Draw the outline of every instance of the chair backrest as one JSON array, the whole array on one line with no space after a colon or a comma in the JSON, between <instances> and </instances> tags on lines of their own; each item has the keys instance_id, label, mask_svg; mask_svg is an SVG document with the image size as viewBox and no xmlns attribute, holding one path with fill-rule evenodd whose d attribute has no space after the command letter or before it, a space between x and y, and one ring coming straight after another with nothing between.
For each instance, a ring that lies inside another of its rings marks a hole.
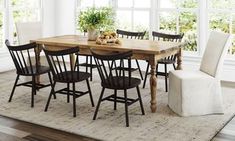
<instances>
[{"instance_id":1,"label":"chair backrest","mask_svg":"<svg viewBox=\"0 0 235 141\"><path fill-rule=\"evenodd\" d=\"M68 49L56 51L46 50L47 49L43 48L44 51L54 78L56 78L60 80L71 81L77 77L77 78L81 77L79 75L79 59L78 55L76 55L75 63L74 60L71 60L71 55L77 54L78 53L79 51L79 47L74 47ZM67 63L67 60L69 60L69 63Z\"/></svg>"},{"instance_id":2,"label":"chair backrest","mask_svg":"<svg viewBox=\"0 0 235 141\"><path fill-rule=\"evenodd\" d=\"M153 31L152 34L153 40L156 40L161 41L159 40L166 41L177 42L181 42L184 35L185 34L174 34L176 35L172 34L167 34ZM176 55L172 55L165 58L166 59L175 61L176 59Z\"/></svg>"},{"instance_id":3,"label":"chair backrest","mask_svg":"<svg viewBox=\"0 0 235 141\"><path fill-rule=\"evenodd\" d=\"M38 60L38 58L36 54L37 47L36 43L31 43L23 45L15 46L11 46L9 41L7 40L6 39L5 43L9 51L12 58L17 71L17 74L24 74L22 75L32 74L34 72L33 69L34 67L34 70L36 66L36 71L38 70L37 68L39 67ZM29 63L26 62L28 61ZM32 63L35 62L37 63Z\"/></svg>"},{"instance_id":4,"label":"chair backrest","mask_svg":"<svg viewBox=\"0 0 235 141\"><path fill-rule=\"evenodd\" d=\"M152 33L153 39L154 40L161 40L166 41L177 42L181 42L182 38L183 38L184 34L174 34L176 35L172 34L167 34L153 31Z\"/></svg>"},{"instance_id":5,"label":"chair backrest","mask_svg":"<svg viewBox=\"0 0 235 141\"><path fill-rule=\"evenodd\" d=\"M93 50L91 50L92 54L94 57L100 77L102 81L102 84L106 86L117 87L123 86L123 87L131 85L131 61L132 51L125 52L121 53L103 54L99 54ZM124 66L126 67L127 65L127 68L124 68ZM128 61L123 61L126 60Z\"/></svg>"},{"instance_id":6,"label":"chair backrest","mask_svg":"<svg viewBox=\"0 0 235 141\"><path fill-rule=\"evenodd\" d=\"M202 60L200 68L200 71L204 72L214 77L219 77L222 67L224 59L229 47L231 44L231 35L229 34L222 33L220 32L212 31L208 40L206 49L205 50Z\"/></svg>"},{"instance_id":7,"label":"chair backrest","mask_svg":"<svg viewBox=\"0 0 235 141\"><path fill-rule=\"evenodd\" d=\"M22 23L16 23L16 27L18 38L19 44L26 44L30 42L30 40L41 38L42 38L42 26L41 22L26 22Z\"/></svg>"},{"instance_id":8,"label":"chair backrest","mask_svg":"<svg viewBox=\"0 0 235 141\"><path fill-rule=\"evenodd\" d=\"M133 32L121 30L117 29L116 32L118 35L118 37L132 39L144 39L144 38L146 31L142 32Z\"/></svg>"}]
</instances>

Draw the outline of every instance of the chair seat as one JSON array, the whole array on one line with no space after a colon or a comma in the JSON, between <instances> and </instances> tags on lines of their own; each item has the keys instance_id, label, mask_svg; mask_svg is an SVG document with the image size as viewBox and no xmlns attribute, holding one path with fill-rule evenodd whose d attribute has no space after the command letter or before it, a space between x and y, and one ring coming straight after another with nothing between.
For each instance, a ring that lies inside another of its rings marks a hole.
<instances>
[{"instance_id":1,"label":"chair seat","mask_svg":"<svg viewBox=\"0 0 235 141\"><path fill-rule=\"evenodd\" d=\"M44 74L50 72L50 67L46 66L41 66L35 67L37 66L32 66L32 70L33 70L32 72L30 67L28 67L24 69L23 68L24 72L17 72L17 74L25 76L39 75Z\"/></svg>"},{"instance_id":2,"label":"chair seat","mask_svg":"<svg viewBox=\"0 0 235 141\"><path fill-rule=\"evenodd\" d=\"M158 64L172 64L176 63L176 61L169 59L160 59L159 61L158 59ZM146 62L149 62L147 59Z\"/></svg>"},{"instance_id":3,"label":"chair seat","mask_svg":"<svg viewBox=\"0 0 235 141\"><path fill-rule=\"evenodd\" d=\"M174 64L176 62L174 60L170 59L162 59L158 61L158 64Z\"/></svg>"},{"instance_id":4,"label":"chair seat","mask_svg":"<svg viewBox=\"0 0 235 141\"><path fill-rule=\"evenodd\" d=\"M74 71L76 72L69 71L68 70L66 74L66 72L58 73L55 77L54 75L54 80L58 82L67 83L78 82L88 79L90 76L90 74L85 72L80 72Z\"/></svg>"},{"instance_id":5,"label":"chair seat","mask_svg":"<svg viewBox=\"0 0 235 141\"><path fill-rule=\"evenodd\" d=\"M86 67L97 68L97 65L95 64L86 63L83 63L79 64L79 66Z\"/></svg>"},{"instance_id":6,"label":"chair seat","mask_svg":"<svg viewBox=\"0 0 235 141\"><path fill-rule=\"evenodd\" d=\"M114 89L121 90L133 88L137 87L141 82L141 80L137 78L131 78L129 79L128 77L125 77L123 82L123 77L113 77L113 79L110 78L110 80L105 79L107 80L105 81L109 83L102 82L102 87L108 88L110 89ZM130 79L130 83L129 82ZM112 83L113 82L115 83Z\"/></svg>"},{"instance_id":7,"label":"chair seat","mask_svg":"<svg viewBox=\"0 0 235 141\"><path fill-rule=\"evenodd\" d=\"M135 67L130 68L126 67L115 67L117 68L112 68L118 70L123 70L128 71L130 69L131 72L135 72L134 71L138 70L138 68L133 68Z\"/></svg>"}]
</instances>

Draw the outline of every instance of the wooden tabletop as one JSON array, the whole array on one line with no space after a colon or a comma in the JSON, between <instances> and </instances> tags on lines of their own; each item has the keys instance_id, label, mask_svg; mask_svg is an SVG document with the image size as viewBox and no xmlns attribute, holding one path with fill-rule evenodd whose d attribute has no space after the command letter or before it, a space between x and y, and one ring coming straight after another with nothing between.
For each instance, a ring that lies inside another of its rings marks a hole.
<instances>
[{"instance_id":1,"label":"wooden tabletop","mask_svg":"<svg viewBox=\"0 0 235 141\"><path fill-rule=\"evenodd\" d=\"M173 42L159 41L144 40L126 39L120 39L121 41L121 45L115 44L99 45L94 42L96 41L88 41L86 37L77 35L63 35L65 36L60 36L45 38L30 41L32 42L36 42L37 44L41 44L57 46L61 46L72 47L79 46L80 48L84 48L91 47L95 49L107 50L111 50L124 51L131 50L134 52L140 52L146 54L155 54L155 55L159 54L163 52L169 51L177 49L183 45L182 43Z\"/></svg>"}]
</instances>

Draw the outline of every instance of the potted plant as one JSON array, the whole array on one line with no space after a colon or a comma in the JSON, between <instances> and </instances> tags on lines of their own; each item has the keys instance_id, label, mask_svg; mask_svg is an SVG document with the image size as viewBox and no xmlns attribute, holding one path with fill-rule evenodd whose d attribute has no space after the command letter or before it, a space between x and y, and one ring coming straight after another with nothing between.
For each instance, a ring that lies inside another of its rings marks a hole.
<instances>
[{"instance_id":1,"label":"potted plant","mask_svg":"<svg viewBox=\"0 0 235 141\"><path fill-rule=\"evenodd\" d=\"M100 32L100 31L104 31L111 30L114 28L115 20L115 14L112 8L108 7L102 7L98 8L92 7L93 8L89 8L84 11L81 11L79 15L78 20L79 27L81 31L87 31L88 33L88 40L96 40Z\"/></svg>"}]
</instances>

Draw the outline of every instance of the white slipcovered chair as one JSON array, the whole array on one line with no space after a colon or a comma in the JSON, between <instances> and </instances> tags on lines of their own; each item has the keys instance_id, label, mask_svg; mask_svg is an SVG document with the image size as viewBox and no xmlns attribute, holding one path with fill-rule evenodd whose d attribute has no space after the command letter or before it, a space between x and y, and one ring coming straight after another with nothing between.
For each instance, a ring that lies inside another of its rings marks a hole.
<instances>
[{"instance_id":1,"label":"white slipcovered chair","mask_svg":"<svg viewBox=\"0 0 235 141\"><path fill-rule=\"evenodd\" d=\"M42 26L41 22L18 22L20 23L16 23L16 27L18 38L19 44L26 44L30 42L30 40L41 38L42 38Z\"/></svg>"},{"instance_id":2,"label":"white slipcovered chair","mask_svg":"<svg viewBox=\"0 0 235 141\"><path fill-rule=\"evenodd\" d=\"M16 23L16 27L17 33L18 41L20 45L29 43L31 39L32 40L42 38L42 23L40 22L18 22L20 23ZM41 65L48 66L48 65L45 55L43 55L41 51L42 56L41 54L40 60L41 64Z\"/></svg>"},{"instance_id":3,"label":"white slipcovered chair","mask_svg":"<svg viewBox=\"0 0 235 141\"><path fill-rule=\"evenodd\" d=\"M176 113L181 116L195 116L202 115L223 113L223 105L221 92L220 75L226 53L231 42L231 36L228 34L212 31L209 38L201 63L200 70L196 71L189 71L181 70L171 71L169 74L169 84L168 103L169 107Z\"/></svg>"}]
</instances>

